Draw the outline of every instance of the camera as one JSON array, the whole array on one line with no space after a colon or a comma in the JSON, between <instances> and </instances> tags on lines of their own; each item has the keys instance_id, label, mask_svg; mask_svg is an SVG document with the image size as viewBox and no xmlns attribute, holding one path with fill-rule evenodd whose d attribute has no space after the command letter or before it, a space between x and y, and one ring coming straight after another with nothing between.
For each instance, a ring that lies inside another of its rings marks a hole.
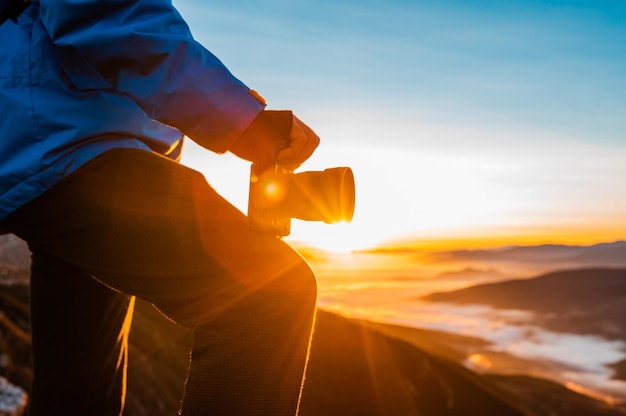
<instances>
[{"instance_id":1,"label":"camera","mask_svg":"<svg viewBox=\"0 0 626 416\"><path fill-rule=\"evenodd\" d=\"M329 168L322 171L307 171L296 173L292 170L276 165L262 170L259 165L253 164L251 168L248 209L248 213L251 229L270 232L280 237L288 236L290 232L291 220L293 218L309 221L321 221L330 224L342 221L350 222L353 216L355 203L355 186L353 172L349 167L341 167Z\"/></svg>"}]
</instances>

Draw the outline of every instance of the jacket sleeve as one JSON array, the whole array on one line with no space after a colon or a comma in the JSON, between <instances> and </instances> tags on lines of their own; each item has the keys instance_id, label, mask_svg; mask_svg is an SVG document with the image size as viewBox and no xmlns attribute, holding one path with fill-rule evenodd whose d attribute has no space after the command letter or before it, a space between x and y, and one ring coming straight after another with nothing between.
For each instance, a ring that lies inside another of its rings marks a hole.
<instances>
[{"instance_id":1,"label":"jacket sleeve","mask_svg":"<svg viewBox=\"0 0 626 416\"><path fill-rule=\"evenodd\" d=\"M149 117L177 128L198 143L215 152L225 152L265 105L213 55L193 38L187 25L169 0L40 0L42 22L56 45L72 48L118 90L128 95L141 106Z\"/></svg>"}]
</instances>

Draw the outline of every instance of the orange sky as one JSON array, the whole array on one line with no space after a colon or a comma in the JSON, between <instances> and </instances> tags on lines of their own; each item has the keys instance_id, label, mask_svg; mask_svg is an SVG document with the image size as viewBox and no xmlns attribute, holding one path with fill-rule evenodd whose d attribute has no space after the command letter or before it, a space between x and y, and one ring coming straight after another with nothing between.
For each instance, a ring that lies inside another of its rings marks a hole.
<instances>
[{"instance_id":1,"label":"orange sky","mask_svg":"<svg viewBox=\"0 0 626 416\"><path fill-rule=\"evenodd\" d=\"M551 176L532 171L526 178L521 177L517 166L509 167L516 173L512 177L518 188L507 183L500 170L483 170L487 162L476 167L469 161L443 155L414 155L381 149L377 151L344 149L337 151L323 148L301 169L318 170L333 166L348 165L354 169L357 193L355 215L352 223L328 224L293 220L290 240L307 243L316 247L339 251L385 246L407 245L428 248L454 248L549 243L590 244L626 238L626 193L622 197L621 180L614 178L616 194L602 195L594 186L566 188ZM246 213L249 164L230 155L211 156L188 143L183 162L202 171L213 186L242 211ZM532 190L545 199L531 197ZM563 162L563 172L570 161ZM480 159L474 154L471 161Z\"/></svg>"}]
</instances>

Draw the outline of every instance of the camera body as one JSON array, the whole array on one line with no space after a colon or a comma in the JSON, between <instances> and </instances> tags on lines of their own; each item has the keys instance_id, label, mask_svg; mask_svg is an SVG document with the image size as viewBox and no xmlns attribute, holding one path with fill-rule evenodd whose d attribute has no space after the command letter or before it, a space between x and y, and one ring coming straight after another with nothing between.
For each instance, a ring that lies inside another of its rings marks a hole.
<instances>
[{"instance_id":1,"label":"camera body","mask_svg":"<svg viewBox=\"0 0 626 416\"><path fill-rule=\"evenodd\" d=\"M259 165L253 164L251 168L248 209L248 215L251 228L255 230L270 232L281 238L290 234L291 219L295 218L308 221L321 221L330 224L342 221L350 222L353 216L355 203L355 190L354 177L352 171L349 167L339 167L326 169L322 171L307 171L298 173L276 164L269 168L262 169Z\"/></svg>"}]
</instances>

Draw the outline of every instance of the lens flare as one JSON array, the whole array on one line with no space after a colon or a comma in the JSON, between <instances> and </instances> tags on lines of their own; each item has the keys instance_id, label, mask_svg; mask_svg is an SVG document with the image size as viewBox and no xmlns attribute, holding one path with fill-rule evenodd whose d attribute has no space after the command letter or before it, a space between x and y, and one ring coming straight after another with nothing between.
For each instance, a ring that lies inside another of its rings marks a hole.
<instances>
[{"instance_id":1,"label":"lens flare","mask_svg":"<svg viewBox=\"0 0 626 416\"><path fill-rule=\"evenodd\" d=\"M275 178L271 178L265 180L260 183L260 188L269 205L273 205L283 201L287 193L287 187L285 183Z\"/></svg>"}]
</instances>

